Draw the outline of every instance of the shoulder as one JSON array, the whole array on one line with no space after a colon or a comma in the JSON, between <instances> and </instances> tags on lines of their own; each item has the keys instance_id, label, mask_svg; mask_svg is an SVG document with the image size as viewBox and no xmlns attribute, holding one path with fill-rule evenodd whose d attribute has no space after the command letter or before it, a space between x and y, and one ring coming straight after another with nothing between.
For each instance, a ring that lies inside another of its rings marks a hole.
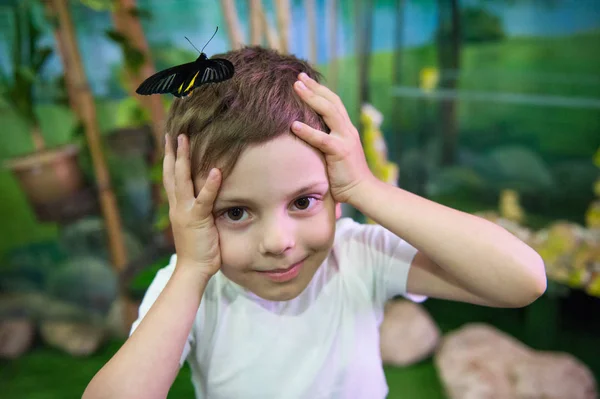
<instances>
[{"instance_id":1,"label":"shoulder","mask_svg":"<svg viewBox=\"0 0 600 399\"><path fill-rule=\"evenodd\" d=\"M393 254L397 257L399 253L405 252L408 257L414 256L414 248L405 241L380 225L376 224L365 224L357 222L351 218L346 217L338 220L336 224L336 234L334 242L334 249L343 252L365 252L385 254Z\"/></svg>"}]
</instances>

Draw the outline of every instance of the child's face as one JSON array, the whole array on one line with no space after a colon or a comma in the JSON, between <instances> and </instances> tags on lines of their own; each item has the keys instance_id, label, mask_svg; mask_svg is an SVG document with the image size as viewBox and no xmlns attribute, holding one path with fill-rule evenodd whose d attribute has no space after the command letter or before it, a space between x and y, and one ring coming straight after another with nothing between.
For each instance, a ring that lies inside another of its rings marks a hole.
<instances>
[{"instance_id":1,"label":"child's face","mask_svg":"<svg viewBox=\"0 0 600 399\"><path fill-rule=\"evenodd\" d=\"M277 301L293 299L304 290L320 265L328 255L333 242L336 218L340 216L340 208L330 195L325 160L319 151L289 134L281 136L263 145L250 147L243 152L230 175L223 181L213 209L220 242L222 263L221 272L231 280L262 298ZM205 179L196 178L195 187L202 187ZM288 268L301 261L301 265Z\"/></svg>"}]
</instances>

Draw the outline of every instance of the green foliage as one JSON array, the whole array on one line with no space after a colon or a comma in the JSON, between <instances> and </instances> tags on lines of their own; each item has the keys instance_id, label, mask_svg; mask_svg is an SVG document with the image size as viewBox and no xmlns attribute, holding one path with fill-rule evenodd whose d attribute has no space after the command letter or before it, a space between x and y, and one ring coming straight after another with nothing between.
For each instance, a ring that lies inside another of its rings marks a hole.
<instances>
[{"instance_id":1,"label":"green foliage","mask_svg":"<svg viewBox=\"0 0 600 399\"><path fill-rule=\"evenodd\" d=\"M120 101L116 115L116 127L141 127L147 124L150 119L150 115L146 108L140 106L139 101L135 98L131 97L127 97Z\"/></svg>"},{"instance_id":2,"label":"green foliage","mask_svg":"<svg viewBox=\"0 0 600 399\"><path fill-rule=\"evenodd\" d=\"M485 179L472 168L464 166L450 166L452 167L443 168L430 179L427 183L427 191L428 195L436 196L454 193L458 191L466 191L475 194L484 192L488 187Z\"/></svg>"},{"instance_id":3,"label":"green foliage","mask_svg":"<svg viewBox=\"0 0 600 399\"><path fill-rule=\"evenodd\" d=\"M485 178L494 186L498 188L507 188L516 190L523 193L547 193L555 187L555 181L545 161L536 153L530 149L518 146L502 146L493 150L487 155L483 157L481 162L485 165Z\"/></svg>"},{"instance_id":4,"label":"green foliage","mask_svg":"<svg viewBox=\"0 0 600 399\"><path fill-rule=\"evenodd\" d=\"M50 240L16 247L5 256L0 267L0 292L14 292L35 291L40 292L44 290L48 274L58 266L62 262L66 260L67 255L58 244L57 240Z\"/></svg>"},{"instance_id":5,"label":"green foliage","mask_svg":"<svg viewBox=\"0 0 600 399\"><path fill-rule=\"evenodd\" d=\"M471 7L464 7L461 11L461 37L464 43L477 43L497 41L504 39L505 35L501 20L498 16L492 14L487 10L483 8Z\"/></svg>"},{"instance_id":6,"label":"green foliage","mask_svg":"<svg viewBox=\"0 0 600 399\"><path fill-rule=\"evenodd\" d=\"M39 121L34 109L34 86L39 83L44 67L53 51L51 47L41 46L39 42L42 34L41 28L34 17L31 2L24 2L19 5L8 8L14 22L14 28L11 58L11 66L10 71L4 71L0 69L0 95L3 101L9 105L23 120L31 126L37 125Z\"/></svg>"},{"instance_id":7,"label":"green foliage","mask_svg":"<svg viewBox=\"0 0 600 399\"><path fill-rule=\"evenodd\" d=\"M144 54L140 50L133 46L129 40L125 36L118 32L114 30L106 30L106 36L112 41L120 47L123 53L126 68L136 74L138 74L145 61Z\"/></svg>"},{"instance_id":8,"label":"green foliage","mask_svg":"<svg viewBox=\"0 0 600 399\"><path fill-rule=\"evenodd\" d=\"M170 256L158 260L154 263L136 275L134 279L131 282L128 288L130 294L135 298L141 299L145 293L155 277L157 272L168 265L170 258Z\"/></svg>"}]
</instances>

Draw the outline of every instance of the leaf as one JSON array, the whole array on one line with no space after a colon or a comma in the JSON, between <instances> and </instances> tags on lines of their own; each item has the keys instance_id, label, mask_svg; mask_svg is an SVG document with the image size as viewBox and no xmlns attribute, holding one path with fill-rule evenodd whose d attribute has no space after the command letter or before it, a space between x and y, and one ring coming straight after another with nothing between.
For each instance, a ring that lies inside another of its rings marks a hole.
<instances>
[{"instance_id":1,"label":"leaf","mask_svg":"<svg viewBox=\"0 0 600 399\"><path fill-rule=\"evenodd\" d=\"M115 3L114 0L80 0L82 4L96 11L114 11L115 7Z\"/></svg>"},{"instance_id":2,"label":"leaf","mask_svg":"<svg viewBox=\"0 0 600 399\"><path fill-rule=\"evenodd\" d=\"M126 46L128 42L127 43L127 39L124 35L117 31L113 30L106 30L105 33L106 36L113 41L122 46Z\"/></svg>"},{"instance_id":3,"label":"leaf","mask_svg":"<svg viewBox=\"0 0 600 399\"><path fill-rule=\"evenodd\" d=\"M52 48L47 46L42 48L38 50L36 55L36 59L33 63L33 70L38 74L40 73L43 67L47 61L49 57L53 53L53 49Z\"/></svg>"},{"instance_id":4,"label":"leaf","mask_svg":"<svg viewBox=\"0 0 600 399\"><path fill-rule=\"evenodd\" d=\"M138 74L140 70L144 63L145 58L142 52L132 47L130 47L124 50L125 59L127 66L134 74Z\"/></svg>"},{"instance_id":5,"label":"leaf","mask_svg":"<svg viewBox=\"0 0 600 399\"><path fill-rule=\"evenodd\" d=\"M136 7L131 7L128 11L130 15L136 18L141 18L149 20L152 19L152 14L150 11Z\"/></svg>"}]
</instances>

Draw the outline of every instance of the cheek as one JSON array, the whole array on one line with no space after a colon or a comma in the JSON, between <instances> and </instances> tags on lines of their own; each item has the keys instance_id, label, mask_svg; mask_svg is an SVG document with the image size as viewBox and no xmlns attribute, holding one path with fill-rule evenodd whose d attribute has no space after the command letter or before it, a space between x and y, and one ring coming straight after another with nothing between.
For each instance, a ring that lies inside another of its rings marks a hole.
<instances>
[{"instance_id":1,"label":"cheek","mask_svg":"<svg viewBox=\"0 0 600 399\"><path fill-rule=\"evenodd\" d=\"M311 219L308 223L303 224L301 230L302 240L304 244L314 249L327 249L331 244L335 231L335 216L330 213L323 212L318 218Z\"/></svg>"},{"instance_id":2,"label":"cheek","mask_svg":"<svg viewBox=\"0 0 600 399\"><path fill-rule=\"evenodd\" d=\"M248 266L247 262L252 259L251 252L247 238L245 239L243 234L237 234L226 229L219 229L219 240L221 255L222 268L226 270L241 270Z\"/></svg>"}]
</instances>

